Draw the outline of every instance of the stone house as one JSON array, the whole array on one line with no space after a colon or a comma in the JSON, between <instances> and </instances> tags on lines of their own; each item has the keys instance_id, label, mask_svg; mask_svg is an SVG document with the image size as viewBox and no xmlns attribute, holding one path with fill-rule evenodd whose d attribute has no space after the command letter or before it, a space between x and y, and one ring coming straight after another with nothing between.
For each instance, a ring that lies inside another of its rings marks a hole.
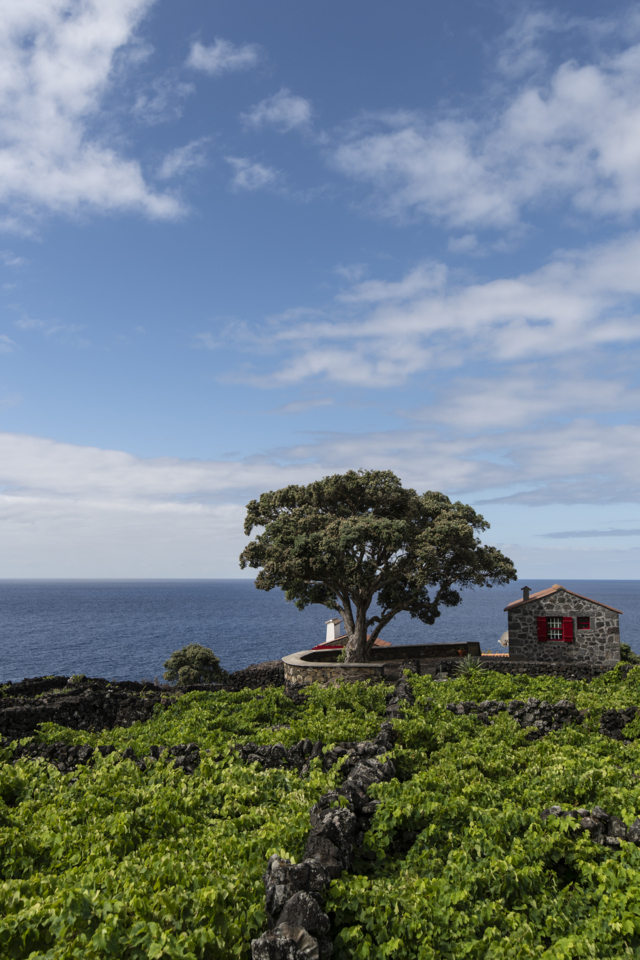
<instances>
[{"instance_id":1,"label":"stone house","mask_svg":"<svg viewBox=\"0 0 640 960\"><path fill-rule=\"evenodd\" d=\"M528 587L523 588L523 597L507 605L505 609L508 615L509 659L513 661L570 661L595 663L613 667L620 659L619 610L571 591L558 584L533 594Z\"/></svg>"}]
</instances>

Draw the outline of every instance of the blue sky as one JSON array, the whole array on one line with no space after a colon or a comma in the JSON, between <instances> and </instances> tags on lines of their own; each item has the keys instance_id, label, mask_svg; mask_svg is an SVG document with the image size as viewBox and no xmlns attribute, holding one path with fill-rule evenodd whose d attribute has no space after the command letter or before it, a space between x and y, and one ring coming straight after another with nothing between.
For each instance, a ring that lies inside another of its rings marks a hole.
<instances>
[{"instance_id":1,"label":"blue sky","mask_svg":"<svg viewBox=\"0 0 640 960\"><path fill-rule=\"evenodd\" d=\"M23 0L0 11L0 522L0 577L237 577L245 503L260 492L351 468L391 468L416 489L438 489L474 505L492 523L487 538L510 555L524 578L640 578L640 387L638 383L640 261L640 14L629 4L564 4L367 2L104 0Z\"/></svg>"}]
</instances>

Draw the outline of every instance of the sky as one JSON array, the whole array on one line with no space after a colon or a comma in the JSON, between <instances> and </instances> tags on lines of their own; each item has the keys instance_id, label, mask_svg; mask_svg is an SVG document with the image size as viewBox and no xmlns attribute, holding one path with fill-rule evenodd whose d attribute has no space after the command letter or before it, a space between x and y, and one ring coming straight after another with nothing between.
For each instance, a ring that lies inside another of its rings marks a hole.
<instances>
[{"instance_id":1,"label":"sky","mask_svg":"<svg viewBox=\"0 0 640 960\"><path fill-rule=\"evenodd\" d=\"M0 3L0 577L239 577L245 506L258 493L352 469L391 469L417 491L438 490L474 506L492 525L483 538L510 556L524 579L640 579L640 15L635 4L566 0L561 4L457 0L435 5L419 0L271 0L5 0Z\"/></svg>"}]
</instances>

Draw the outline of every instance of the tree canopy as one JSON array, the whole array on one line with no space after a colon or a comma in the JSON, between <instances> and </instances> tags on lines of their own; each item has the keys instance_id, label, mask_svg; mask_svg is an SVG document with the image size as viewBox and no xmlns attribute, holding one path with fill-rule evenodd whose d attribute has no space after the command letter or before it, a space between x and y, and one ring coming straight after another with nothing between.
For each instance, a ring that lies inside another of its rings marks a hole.
<instances>
[{"instance_id":1,"label":"tree canopy","mask_svg":"<svg viewBox=\"0 0 640 960\"><path fill-rule=\"evenodd\" d=\"M226 670L221 669L219 659L211 649L196 643L191 643L177 651L174 651L165 663L164 679L171 682L177 682L183 686L193 684L223 682L227 676Z\"/></svg>"},{"instance_id":2,"label":"tree canopy","mask_svg":"<svg viewBox=\"0 0 640 960\"><path fill-rule=\"evenodd\" d=\"M346 662L363 662L383 628L402 610L426 624L434 624L442 606L456 606L461 600L459 588L507 583L517 578L513 563L496 548L482 544L477 534L489 528L489 524L468 505L452 501L440 492L420 493L405 487L392 471L356 471L330 476L305 486L290 486L263 494L248 504L244 531L249 536L255 528L264 528L241 552L240 566L259 569L255 586L266 591L279 586L300 610L311 604L323 604L343 617L347 638ZM379 610L368 615L374 599Z\"/></svg>"}]
</instances>

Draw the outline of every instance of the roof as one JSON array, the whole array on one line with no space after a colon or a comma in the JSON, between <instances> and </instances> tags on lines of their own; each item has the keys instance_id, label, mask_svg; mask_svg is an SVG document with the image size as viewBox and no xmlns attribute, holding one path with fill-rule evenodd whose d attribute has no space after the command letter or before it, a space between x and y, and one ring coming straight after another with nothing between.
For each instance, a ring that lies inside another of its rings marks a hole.
<instances>
[{"instance_id":1,"label":"roof","mask_svg":"<svg viewBox=\"0 0 640 960\"><path fill-rule=\"evenodd\" d=\"M530 594L528 599L521 598L508 604L504 609L506 611L522 606L528 603L550 595L562 590L571 595L603 607L622 615L622 611L601 602L577 593L566 588L559 584L554 584L552 587Z\"/></svg>"}]
</instances>

